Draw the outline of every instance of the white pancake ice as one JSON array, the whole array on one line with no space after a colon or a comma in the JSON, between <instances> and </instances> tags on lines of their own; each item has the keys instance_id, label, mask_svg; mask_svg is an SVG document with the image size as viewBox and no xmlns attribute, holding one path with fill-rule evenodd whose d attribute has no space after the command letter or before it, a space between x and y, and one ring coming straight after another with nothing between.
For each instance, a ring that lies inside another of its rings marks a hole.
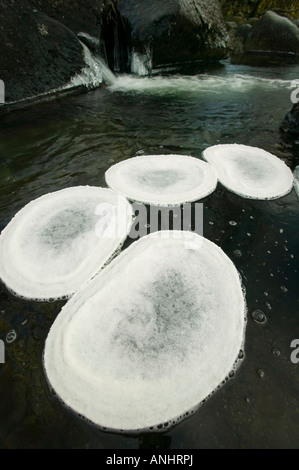
<instances>
[{"instance_id":1,"label":"white pancake ice","mask_svg":"<svg viewBox=\"0 0 299 470\"><path fill-rule=\"evenodd\" d=\"M70 299L56 319L46 341L44 356L45 371L51 386L65 404L80 415L108 430L135 432L143 430L158 431L170 427L196 409L225 379L234 368L240 351L244 344L246 306L239 275L233 263L217 245L194 233L165 231L149 235L134 243Z\"/></svg>"},{"instance_id":2,"label":"white pancake ice","mask_svg":"<svg viewBox=\"0 0 299 470\"><path fill-rule=\"evenodd\" d=\"M108 189L84 186L79 186L65 189L45 195L29 203L21 210L17 214L3 231L0 237L0 278L12 292L21 297L40 301L68 297L99 272L104 265L125 240L130 230L133 218L132 208L125 198Z\"/></svg>"},{"instance_id":3,"label":"white pancake ice","mask_svg":"<svg viewBox=\"0 0 299 470\"><path fill-rule=\"evenodd\" d=\"M217 185L217 179L216 174L212 167L200 160L193 157L178 155L149 155L129 159L112 166L105 174L106 181L109 187L119 192L131 200L148 204L163 206L179 205L184 203L197 201L207 196L213 192Z\"/></svg>"},{"instance_id":4,"label":"white pancake ice","mask_svg":"<svg viewBox=\"0 0 299 470\"><path fill-rule=\"evenodd\" d=\"M274 155L259 148L236 144L226 144L224 145L217 145L206 149L203 153L204 159L214 167L217 173L218 179L222 185L231 191L243 197L248 198L266 200L276 199L286 195L292 190L293 184L293 176L291 171L284 162Z\"/></svg>"}]
</instances>

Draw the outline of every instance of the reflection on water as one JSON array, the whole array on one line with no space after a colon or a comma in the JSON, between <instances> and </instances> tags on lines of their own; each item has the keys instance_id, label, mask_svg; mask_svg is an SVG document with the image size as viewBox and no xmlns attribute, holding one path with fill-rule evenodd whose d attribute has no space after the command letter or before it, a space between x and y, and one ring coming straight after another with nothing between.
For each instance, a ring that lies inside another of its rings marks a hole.
<instances>
[{"instance_id":1,"label":"reflection on water","mask_svg":"<svg viewBox=\"0 0 299 470\"><path fill-rule=\"evenodd\" d=\"M0 448L139 448L171 448L298 447L299 380L297 370L290 360L292 339L299 338L298 313L298 238L299 204L295 191L278 201L251 201L240 198L218 185L216 192L204 200L204 235L219 245L236 264L246 288L249 311L263 310L269 320L262 326L249 317L246 340L246 358L236 377L210 399L198 412L165 435L155 436L131 436L111 434L100 431L63 408L47 386L41 360L46 336L63 303L34 304L16 299L0 285L0 339L5 339L8 332L15 329L17 340L6 346L6 365L0 364ZM0 123L0 230L4 227L15 213L29 201L51 191L82 184L105 186L104 173L113 164L139 154L179 153L200 158L203 150L211 145L233 142L261 147L287 160L293 168L299 163L279 147L278 127L286 112L290 110L291 81L298 77L299 68L295 66L284 68L254 68L233 66L224 62L219 69L192 76L118 77L114 85L83 95L45 104L6 116ZM276 348L282 352L279 358L271 353Z\"/></svg>"}]
</instances>

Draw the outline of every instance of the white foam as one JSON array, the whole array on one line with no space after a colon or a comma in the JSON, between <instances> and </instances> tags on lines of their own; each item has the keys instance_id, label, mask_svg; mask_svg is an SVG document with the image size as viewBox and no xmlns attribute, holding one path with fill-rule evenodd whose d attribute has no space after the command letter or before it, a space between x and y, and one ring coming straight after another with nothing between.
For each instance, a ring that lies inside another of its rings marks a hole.
<instances>
[{"instance_id":1,"label":"white foam","mask_svg":"<svg viewBox=\"0 0 299 470\"><path fill-rule=\"evenodd\" d=\"M215 190L217 183L216 173L211 166L200 160L192 157L180 155L152 155L150 156L142 156L123 161L111 167L105 174L106 181L109 187L119 192L132 200L148 204L152 204L164 206L171 205L178 205L187 202L192 202L203 198L210 194Z\"/></svg>"},{"instance_id":2,"label":"white foam","mask_svg":"<svg viewBox=\"0 0 299 470\"><path fill-rule=\"evenodd\" d=\"M220 248L210 241L190 232L160 232L140 239L128 248L81 290L77 292L63 308L52 327L46 341L44 357L45 370L51 386L66 405L95 424L113 430L138 431L155 427L162 423L171 424L199 406L224 380L233 368L244 341L246 307L239 276L233 264ZM184 241L185 233L194 242L186 249Z\"/></svg>"},{"instance_id":3,"label":"white foam","mask_svg":"<svg viewBox=\"0 0 299 470\"><path fill-rule=\"evenodd\" d=\"M246 198L259 199L265 200L276 199L287 194L292 190L293 184L293 176L291 170L277 157L259 148L235 144L230 144L226 145L219 145L208 148L203 153L204 159L214 167L217 173L219 181L228 189L237 194Z\"/></svg>"},{"instance_id":4,"label":"white foam","mask_svg":"<svg viewBox=\"0 0 299 470\"><path fill-rule=\"evenodd\" d=\"M298 197L299 199L299 166L297 166L294 171L294 187Z\"/></svg>"},{"instance_id":5,"label":"white foam","mask_svg":"<svg viewBox=\"0 0 299 470\"><path fill-rule=\"evenodd\" d=\"M82 85L88 88L95 88L101 85L103 81L109 85L111 85L115 82L116 78L112 72L102 59L97 55L92 54L88 47L82 43L84 58L86 65L81 71L81 72L73 77L68 85L69 87Z\"/></svg>"},{"instance_id":6,"label":"white foam","mask_svg":"<svg viewBox=\"0 0 299 470\"><path fill-rule=\"evenodd\" d=\"M152 61L150 55L150 53L146 54L142 54L138 53L135 51L132 52L131 71L132 73L141 76L148 76L152 69Z\"/></svg>"},{"instance_id":7,"label":"white foam","mask_svg":"<svg viewBox=\"0 0 299 470\"><path fill-rule=\"evenodd\" d=\"M126 238L132 223L132 209L126 199L107 189L84 186L66 189L45 195L31 202L21 210L17 214L3 231L0 237L0 277L10 290L21 297L39 300L54 299L71 295L99 271ZM120 223L119 211L126 214ZM110 231L109 236L104 235Z\"/></svg>"},{"instance_id":8,"label":"white foam","mask_svg":"<svg viewBox=\"0 0 299 470\"><path fill-rule=\"evenodd\" d=\"M112 85L109 89L113 92L131 92L144 94L163 95L175 95L186 94L190 95L194 94L205 93L205 95L218 95L222 96L226 93L247 93L253 89L260 89L272 90L277 88L282 90L291 89L292 80L285 80L262 78L241 74L228 74L224 76L205 74L191 76L184 76L180 75L169 77L165 76L141 77L140 78L129 75L122 75L116 78ZM133 55L132 70L140 75L146 75L145 58Z\"/></svg>"}]
</instances>

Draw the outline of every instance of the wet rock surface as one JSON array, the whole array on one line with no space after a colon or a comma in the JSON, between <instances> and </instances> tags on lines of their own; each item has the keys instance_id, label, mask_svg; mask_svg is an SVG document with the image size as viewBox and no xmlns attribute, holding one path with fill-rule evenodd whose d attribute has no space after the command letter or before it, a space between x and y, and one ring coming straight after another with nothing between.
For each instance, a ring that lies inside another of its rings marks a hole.
<instances>
[{"instance_id":1,"label":"wet rock surface","mask_svg":"<svg viewBox=\"0 0 299 470\"><path fill-rule=\"evenodd\" d=\"M81 31L86 32L94 36L98 36L100 32L101 17L101 13L104 0L28 0L31 5L52 18L62 23L76 33L76 34Z\"/></svg>"},{"instance_id":2,"label":"wet rock surface","mask_svg":"<svg viewBox=\"0 0 299 470\"><path fill-rule=\"evenodd\" d=\"M251 65L255 65L293 63L299 62L299 29L290 19L281 16L272 11L268 11L261 19L253 22L240 25L235 29L228 27L230 34L231 43L230 44L232 59L233 63L242 63Z\"/></svg>"},{"instance_id":3,"label":"wet rock surface","mask_svg":"<svg viewBox=\"0 0 299 470\"><path fill-rule=\"evenodd\" d=\"M299 29L287 18L280 16L272 11L268 11L257 25L253 27L252 33L246 45L246 50L261 50L270 51L299 52Z\"/></svg>"},{"instance_id":4,"label":"wet rock surface","mask_svg":"<svg viewBox=\"0 0 299 470\"><path fill-rule=\"evenodd\" d=\"M60 87L68 83L75 74L79 73L84 65L83 51L82 46L74 34L62 24L38 11L23 0L3 0L0 4L0 24L1 60L1 78L6 84L6 102L10 102L27 99Z\"/></svg>"},{"instance_id":5,"label":"wet rock surface","mask_svg":"<svg viewBox=\"0 0 299 470\"><path fill-rule=\"evenodd\" d=\"M196 0L165 2L144 0L140 1L134 0L115 0L105 12L103 19L104 26L103 30L109 64L112 68L116 69L115 59L112 55L111 48L115 50L117 46L116 40L122 50L125 42L129 45L129 49L147 55L152 62L153 67L190 61L203 60L218 60L226 57L227 41L227 33L218 1L207 2ZM122 51L121 68L123 68L123 63L126 53ZM114 39L117 34L118 39Z\"/></svg>"},{"instance_id":6,"label":"wet rock surface","mask_svg":"<svg viewBox=\"0 0 299 470\"><path fill-rule=\"evenodd\" d=\"M297 165L299 165L299 102L294 105L291 111L287 113L283 121L280 126L280 130L283 146L291 150L294 155L295 159Z\"/></svg>"}]
</instances>

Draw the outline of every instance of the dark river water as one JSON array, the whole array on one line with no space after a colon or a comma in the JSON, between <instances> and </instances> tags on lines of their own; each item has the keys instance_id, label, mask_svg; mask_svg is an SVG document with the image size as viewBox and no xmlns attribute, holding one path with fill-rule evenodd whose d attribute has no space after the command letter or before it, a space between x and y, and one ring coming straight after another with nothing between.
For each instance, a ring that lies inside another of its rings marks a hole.
<instances>
[{"instance_id":1,"label":"dark river water","mask_svg":"<svg viewBox=\"0 0 299 470\"><path fill-rule=\"evenodd\" d=\"M104 432L90 425L62 406L48 388L42 366L42 356L46 335L64 303L35 303L14 298L0 283L0 339L4 340L10 330L15 330L17 336L14 342L6 345L6 363L0 366L0 449L27 448L168 449L235 448L299 448L299 366L291 362L291 342L299 337L298 252L299 202L295 191L277 201L252 201L236 196L218 184L217 190L204 200L204 235L219 245L234 262L241 275L247 293L248 317L244 360L238 372L193 415L165 434L124 435ZM261 147L284 159L292 169L299 164L291 154L284 151L279 142L279 125L291 105L291 81L299 77L299 67L256 68L233 66L225 62L217 67L192 76L159 76L148 78L119 77L113 86L29 108L8 115L0 121L0 230L4 228L16 212L31 200L49 192L77 185L105 186L104 173L112 164L136 155L170 153L185 154L200 158L204 148L221 143L239 143ZM257 324L250 315L257 309L262 310L268 319L265 324Z\"/></svg>"}]
</instances>

